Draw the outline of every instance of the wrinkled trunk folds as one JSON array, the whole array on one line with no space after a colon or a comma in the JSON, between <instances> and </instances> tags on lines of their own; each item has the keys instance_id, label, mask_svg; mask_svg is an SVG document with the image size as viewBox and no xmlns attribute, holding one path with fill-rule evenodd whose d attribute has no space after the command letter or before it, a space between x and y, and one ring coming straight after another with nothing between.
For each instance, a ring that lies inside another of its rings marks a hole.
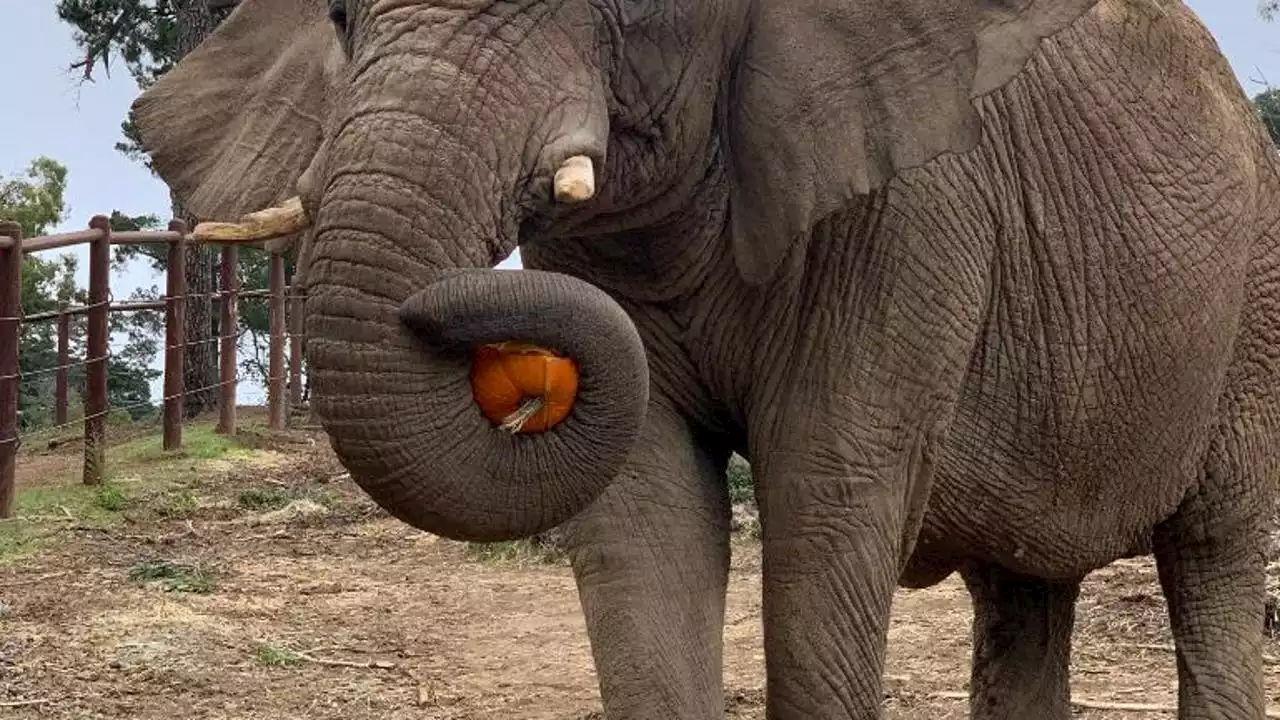
<instances>
[{"instance_id":1,"label":"wrinkled trunk folds","mask_svg":"<svg viewBox=\"0 0 1280 720\"><path fill-rule=\"evenodd\" d=\"M389 311L371 296L317 283L308 303L308 357L314 372L314 404L335 449L362 488L393 515L418 528L456 539L491 541L528 536L560 524L587 506L608 484L627 455L649 401L647 369L642 344L626 313L601 291L582 281L552 272L481 270L445 271L394 311L396 327L386 327ZM544 433L513 435L494 426L473 402L469 376L472 346L515 339L558 349L574 357L580 368L579 393L568 419Z\"/></svg>"}]
</instances>

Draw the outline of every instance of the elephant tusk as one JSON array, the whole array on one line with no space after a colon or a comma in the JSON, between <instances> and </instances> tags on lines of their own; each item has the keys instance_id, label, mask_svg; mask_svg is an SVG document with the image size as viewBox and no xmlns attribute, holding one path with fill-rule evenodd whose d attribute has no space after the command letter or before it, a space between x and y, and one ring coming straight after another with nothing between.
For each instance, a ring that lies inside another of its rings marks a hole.
<instances>
[{"instance_id":1,"label":"elephant tusk","mask_svg":"<svg viewBox=\"0 0 1280 720\"><path fill-rule=\"evenodd\" d=\"M595 181L593 163L589 157L578 155L566 159L555 174L554 183L555 200L559 202L572 203L582 202L591 199L595 193Z\"/></svg>"},{"instance_id":2,"label":"elephant tusk","mask_svg":"<svg viewBox=\"0 0 1280 720\"><path fill-rule=\"evenodd\" d=\"M311 223L310 218L299 197L295 196L286 200L281 204L245 215L237 222L209 222L199 223L192 232L192 239L198 242L243 243L259 241L289 235L307 229Z\"/></svg>"}]
</instances>

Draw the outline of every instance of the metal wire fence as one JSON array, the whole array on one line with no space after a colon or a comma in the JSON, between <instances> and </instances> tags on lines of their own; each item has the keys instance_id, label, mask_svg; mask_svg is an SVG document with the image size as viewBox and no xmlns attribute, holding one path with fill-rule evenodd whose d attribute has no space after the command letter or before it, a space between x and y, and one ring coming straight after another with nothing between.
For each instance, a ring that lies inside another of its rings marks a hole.
<instances>
[{"instance_id":1,"label":"metal wire fence","mask_svg":"<svg viewBox=\"0 0 1280 720\"><path fill-rule=\"evenodd\" d=\"M237 387L241 381L238 360L239 343L248 330L239 327L237 307L241 299L265 299L268 304L268 361L264 379L267 390L268 427L282 430L288 421L288 407L302 404L302 377L301 336L286 331L287 316L299 317L305 299L286 284L283 255L274 251L270 256L268 287L243 291L238 280L239 244L221 244L218 291L188 294L183 273L185 253L194 240L180 220L171 222L167 231L112 233L108 217L99 215L90 220L89 230L24 239L18 225L0 220L0 519L12 515L17 450L25 442L62 435L77 428L83 428L84 452L83 483L98 485L104 480L107 418L114 413L127 413L160 405L165 450L181 448L184 399L196 394L218 392L218 432L232 434L236 431ZM111 358L109 312L164 311L163 392L160 399L111 406L107 380L108 364ZM80 244L90 244L88 303L25 316L21 312L21 272L23 255ZM112 302L109 284L111 244L168 244L166 295L152 299ZM23 433L19 416L19 394L22 381L54 374L54 423ZM23 371L20 360L22 327L48 321L57 321L57 360L51 365ZM219 381L196 388L184 387L184 356L189 347L215 342L219 344ZM188 339L184 334L187 301L205 298L218 306L219 328L236 328L211 337ZM81 418L69 419L72 372L80 369L83 377ZM71 319L85 316L83 358L71 358Z\"/></svg>"}]
</instances>

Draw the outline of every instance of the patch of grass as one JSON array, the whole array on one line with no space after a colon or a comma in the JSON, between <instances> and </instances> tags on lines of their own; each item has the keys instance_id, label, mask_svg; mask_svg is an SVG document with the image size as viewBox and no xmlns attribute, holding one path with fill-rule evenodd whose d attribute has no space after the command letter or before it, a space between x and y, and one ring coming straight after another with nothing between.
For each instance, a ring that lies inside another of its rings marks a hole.
<instances>
[{"instance_id":1,"label":"patch of grass","mask_svg":"<svg viewBox=\"0 0 1280 720\"><path fill-rule=\"evenodd\" d=\"M292 487L270 486L264 487L258 486L243 489L237 496L237 504L244 509L259 512L279 509L296 500L309 500L330 510L339 503L335 493L327 489L311 486L296 486Z\"/></svg>"},{"instance_id":2,"label":"patch of grass","mask_svg":"<svg viewBox=\"0 0 1280 720\"><path fill-rule=\"evenodd\" d=\"M188 486L207 471L204 461L253 459L256 451L241 444L236 438L217 433L211 422L184 426L183 446L179 451L164 452L161 430L153 427L147 435L113 445L106 450L107 482L97 487L81 485L78 475L54 478L42 478L38 486L20 488L15 499L14 518L0 523L0 566L56 543L66 536L65 531L73 522L76 526L109 529L123 522L122 512L145 500L147 507L161 517L172 519L190 519L200 508L199 499ZM316 492L315 502L330 506L335 500L325 492ZM189 588L198 588L201 582L192 582ZM137 431L148 432L149 428L137 427Z\"/></svg>"},{"instance_id":3,"label":"patch of grass","mask_svg":"<svg viewBox=\"0 0 1280 720\"><path fill-rule=\"evenodd\" d=\"M128 504L129 500L123 490L118 486L108 482L96 487L93 498L93 504L106 512L117 513L123 510Z\"/></svg>"},{"instance_id":4,"label":"patch of grass","mask_svg":"<svg viewBox=\"0 0 1280 720\"><path fill-rule=\"evenodd\" d=\"M525 539L484 543L475 542L467 544L467 554L477 561L504 564L529 565L543 565L558 564L567 561L565 549L560 545L559 536L553 532Z\"/></svg>"},{"instance_id":5,"label":"patch of grass","mask_svg":"<svg viewBox=\"0 0 1280 720\"><path fill-rule=\"evenodd\" d=\"M109 482L98 486L86 486L82 484L46 485L21 490L16 494L13 519L0 523L0 565L9 563L38 551L50 544L65 526L73 521L78 525L96 528L108 528L122 521L121 511L128 507L132 500L124 487Z\"/></svg>"},{"instance_id":6,"label":"patch of grass","mask_svg":"<svg viewBox=\"0 0 1280 720\"><path fill-rule=\"evenodd\" d=\"M119 485L108 482L98 486L87 486L80 484L58 486L52 485L27 489L18 492L15 505L15 514L20 517L43 518L74 518L80 523L100 527L119 521L119 513L129 505L130 498L125 489Z\"/></svg>"},{"instance_id":7,"label":"patch of grass","mask_svg":"<svg viewBox=\"0 0 1280 720\"><path fill-rule=\"evenodd\" d=\"M212 574L208 568L200 564L191 565L162 559L149 559L134 565L129 572L129 579L140 583L159 582L166 591L206 594L212 592L216 586Z\"/></svg>"},{"instance_id":8,"label":"patch of grass","mask_svg":"<svg viewBox=\"0 0 1280 720\"><path fill-rule=\"evenodd\" d=\"M226 457L248 457L253 451L240 445L233 436L217 433L215 425L206 424L184 426L181 449L166 452L163 448L163 435L158 433L134 440L109 449L108 454L108 464L142 464L176 458L208 460Z\"/></svg>"},{"instance_id":9,"label":"patch of grass","mask_svg":"<svg viewBox=\"0 0 1280 720\"><path fill-rule=\"evenodd\" d=\"M37 552L48 544L49 538L47 533L41 533L34 524L15 521L0 525L0 567Z\"/></svg>"},{"instance_id":10,"label":"patch of grass","mask_svg":"<svg viewBox=\"0 0 1280 720\"><path fill-rule=\"evenodd\" d=\"M237 497L237 504L241 507L249 510L260 511L276 509L283 507L291 500L290 494L283 488L277 487L252 487L241 490Z\"/></svg>"},{"instance_id":11,"label":"patch of grass","mask_svg":"<svg viewBox=\"0 0 1280 720\"><path fill-rule=\"evenodd\" d=\"M287 649L265 644L257 646L254 657L263 665L274 667L293 667L301 664L303 660L293 652Z\"/></svg>"},{"instance_id":12,"label":"patch of grass","mask_svg":"<svg viewBox=\"0 0 1280 720\"><path fill-rule=\"evenodd\" d=\"M754 491L754 484L750 465L747 460L734 453L729 460L726 474L729 492L730 502L736 504L755 503Z\"/></svg>"},{"instance_id":13,"label":"patch of grass","mask_svg":"<svg viewBox=\"0 0 1280 720\"><path fill-rule=\"evenodd\" d=\"M153 504L155 511L159 516L170 519L188 519L194 516L199 509L200 505L198 500L192 490L188 488L182 488L176 491L162 493L156 498Z\"/></svg>"}]
</instances>

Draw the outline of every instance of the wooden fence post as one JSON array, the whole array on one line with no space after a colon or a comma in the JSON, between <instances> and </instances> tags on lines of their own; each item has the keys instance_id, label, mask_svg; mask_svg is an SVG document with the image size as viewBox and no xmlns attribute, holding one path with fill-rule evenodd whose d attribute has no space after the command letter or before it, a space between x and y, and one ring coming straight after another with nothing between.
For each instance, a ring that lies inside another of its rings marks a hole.
<instances>
[{"instance_id":1,"label":"wooden fence post","mask_svg":"<svg viewBox=\"0 0 1280 720\"><path fill-rule=\"evenodd\" d=\"M22 312L21 301L22 231L17 223L0 221L0 518L12 517L16 489L15 484L16 455L19 444L18 430L19 362L20 325Z\"/></svg>"},{"instance_id":2,"label":"wooden fence post","mask_svg":"<svg viewBox=\"0 0 1280 720\"><path fill-rule=\"evenodd\" d=\"M58 314L57 325L57 360L58 366L55 377L55 425L65 425L68 421L68 384L70 357L69 348L71 316L65 312Z\"/></svg>"},{"instance_id":3,"label":"wooden fence post","mask_svg":"<svg viewBox=\"0 0 1280 720\"><path fill-rule=\"evenodd\" d=\"M187 226L182 220L172 220L167 229L180 234L179 239L170 243L167 258L164 379L163 450L173 450L181 447L184 404L184 344L186 279L184 275Z\"/></svg>"},{"instance_id":4,"label":"wooden fence post","mask_svg":"<svg viewBox=\"0 0 1280 720\"><path fill-rule=\"evenodd\" d=\"M226 243L221 250L220 284L221 294L220 332L221 336L220 351L220 416L217 432L234 436L236 430L237 348L238 328L237 305L239 285L237 269L238 261L238 246Z\"/></svg>"},{"instance_id":5,"label":"wooden fence post","mask_svg":"<svg viewBox=\"0 0 1280 720\"><path fill-rule=\"evenodd\" d=\"M284 367L285 323L285 266L283 254L273 251L269 258L269 352L268 387L269 430L282 430L285 425Z\"/></svg>"},{"instance_id":6,"label":"wooden fence post","mask_svg":"<svg viewBox=\"0 0 1280 720\"><path fill-rule=\"evenodd\" d=\"M289 285L288 290L290 296L288 309L289 341L289 397L290 413L302 407L303 320L304 300L295 277L294 282Z\"/></svg>"},{"instance_id":7,"label":"wooden fence post","mask_svg":"<svg viewBox=\"0 0 1280 720\"><path fill-rule=\"evenodd\" d=\"M101 214L92 218L89 228L100 231L98 237L90 242L88 312L86 343L86 378L84 422L84 453L83 481L84 485L101 485L105 474L105 452L107 416L108 412L107 369L109 334L108 318L111 227L109 219Z\"/></svg>"}]
</instances>

